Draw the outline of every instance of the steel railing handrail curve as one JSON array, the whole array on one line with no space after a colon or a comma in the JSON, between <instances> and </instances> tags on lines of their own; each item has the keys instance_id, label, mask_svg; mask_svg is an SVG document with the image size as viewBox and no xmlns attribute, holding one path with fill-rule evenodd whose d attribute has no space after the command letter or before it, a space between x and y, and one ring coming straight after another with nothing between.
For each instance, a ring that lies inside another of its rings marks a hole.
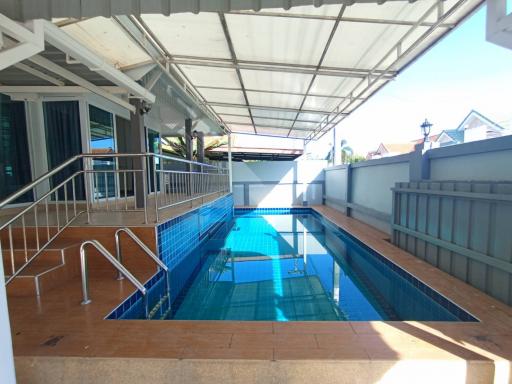
<instances>
[{"instance_id":1,"label":"steel railing handrail curve","mask_svg":"<svg viewBox=\"0 0 512 384\"><path fill-rule=\"evenodd\" d=\"M97 209L118 210L118 202L121 201L121 210L123 210L123 198L119 187L121 180L114 181L114 190L113 203L110 199L107 174L124 174L124 211L144 211L144 224L148 223L148 204L150 195L154 195L155 209L155 222L158 222L159 211L176 205L194 201L199 198L203 199L214 194L228 191L228 182L229 170L223 167L151 153L106 153L98 154L84 153L72 157L34 180L0 202L0 209L6 206L30 191L34 191L36 187L43 186L47 192L42 191L42 195L23 205L19 211L15 211L0 226L0 231L7 229L9 231L8 248L10 252L12 272L5 283L7 285L24 270L53 242L56 237L82 214L87 213L87 222L90 222L90 213ZM94 169L92 162L86 159L140 158L141 164L122 169ZM20 219L23 239L22 249L25 253L24 264L17 268L14 253L14 243L12 229ZM26 218L34 220L36 243L35 253L28 255ZM127 229L125 231L153 260L161 268L169 275L167 267L143 242ZM143 192L142 208L138 208L136 201L133 208L128 208L128 202L132 197L128 195L127 180L131 180L133 185L133 200L138 196L137 192L141 187ZM49 178L66 169L74 172L55 186L48 189ZM165 161L189 164L188 171L165 169ZM46 236L39 234L39 213L41 207L46 215ZM99 181L105 181L105 205L95 189ZM83 176L85 199L76 196L76 186ZM50 225L49 214L49 203L53 203L56 211L56 223ZM137 188L136 175L140 175L142 186ZM103 180L90 178L95 174L103 176ZM51 233L50 226L56 226L57 232ZM78 161L78 168L67 169ZM77 202L85 203L85 208L81 206L77 209ZM73 204L69 217L68 213L69 203ZM59 213L63 203L64 218ZM132 174L132 178L127 178L127 174ZM115 235L118 243L119 233ZM153 157L153 163L148 162ZM155 160L160 158L160 164ZM64 198L61 202L61 192ZM62 222L58 221L61 216Z\"/></svg>"},{"instance_id":2,"label":"steel railing handrail curve","mask_svg":"<svg viewBox=\"0 0 512 384\"><path fill-rule=\"evenodd\" d=\"M126 227L118 229L115 233L116 253L117 258L122 264L122 257L120 243L120 234L124 232L155 262L158 266L166 272L168 272L168 267L158 258L154 252L149 249L149 248L133 231Z\"/></svg>"},{"instance_id":3,"label":"steel railing handrail curve","mask_svg":"<svg viewBox=\"0 0 512 384\"><path fill-rule=\"evenodd\" d=\"M147 290L141 282L123 265L97 240L86 240L81 244L80 249L81 278L82 280L82 290L83 298L82 305L86 305L92 302L89 296L88 273L87 260L87 256L84 248L88 245L92 246L101 254L121 273L141 292L145 301L145 306L146 318L148 314Z\"/></svg>"},{"instance_id":4,"label":"steel railing handrail curve","mask_svg":"<svg viewBox=\"0 0 512 384\"><path fill-rule=\"evenodd\" d=\"M210 168L214 168L224 171L222 168L209 164L203 163L177 158L170 156L151 153L119 153L99 154L85 153L83 154L75 155L62 163L53 169L40 176L31 182L9 196L0 202L0 209L9 204L41 183L47 180L52 176L56 174L79 159L88 158L105 158L136 157L154 157L162 159Z\"/></svg>"}]
</instances>

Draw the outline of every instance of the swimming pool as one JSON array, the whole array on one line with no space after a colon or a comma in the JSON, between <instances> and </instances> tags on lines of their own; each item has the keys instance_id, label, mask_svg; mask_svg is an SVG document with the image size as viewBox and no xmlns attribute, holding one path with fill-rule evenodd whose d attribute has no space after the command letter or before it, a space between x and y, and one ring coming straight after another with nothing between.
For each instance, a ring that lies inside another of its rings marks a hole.
<instances>
[{"instance_id":1,"label":"swimming pool","mask_svg":"<svg viewBox=\"0 0 512 384\"><path fill-rule=\"evenodd\" d=\"M162 309L160 318L182 320L339 321L406 320L437 321L477 321L474 317L405 271L352 237L310 209L276 210L237 209L233 218L215 231L196 251L198 262L187 282L173 296L171 307L166 310ZM141 316L133 311L122 318L136 318Z\"/></svg>"}]
</instances>

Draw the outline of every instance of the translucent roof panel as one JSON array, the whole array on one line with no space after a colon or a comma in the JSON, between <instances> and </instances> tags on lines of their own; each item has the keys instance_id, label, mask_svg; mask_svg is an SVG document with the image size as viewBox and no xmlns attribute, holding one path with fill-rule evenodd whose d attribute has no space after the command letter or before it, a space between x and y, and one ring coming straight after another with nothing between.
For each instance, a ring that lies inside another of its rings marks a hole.
<instances>
[{"instance_id":1,"label":"translucent roof panel","mask_svg":"<svg viewBox=\"0 0 512 384\"><path fill-rule=\"evenodd\" d=\"M230 126L231 132L238 133L255 133L255 132L254 128L250 125L235 124L231 124Z\"/></svg>"},{"instance_id":2,"label":"translucent roof panel","mask_svg":"<svg viewBox=\"0 0 512 384\"><path fill-rule=\"evenodd\" d=\"M228 123L229 122L234 123L251 124L251 120L250 117L246 116L242 116L224 115L220 115L220 116L224 122Z\"/></svg>"},{"instance_id":3,"label":"translucent roof panel","mask_svg":"<svg viewBox=\"0 0 512 384\"><path fill-rule=\"evenodd\" d=\"M201 13L199 14L175 14L170 16L156 15L142 15L143 20L171 54L176 55L199 55L204 57L225 58L231 58L230 54L219 19L218 13Z\"/></svg>"},{"instance_id":4,"label":"translucent roof panel","mask_svg":"<svg viewBox=\"0 0 512 384\"><path fill-rule=\"evenodd\" d=\"M61 27L64 31L99 55L103 57L111 64L118 67L125 67L149 61L150 57L134 42L129 38L125 34L113 20L102 17L96 17Z\"/></svg>"},{"instance_id":5,"label":"translucent roof panel","mask_svg":"<svg viewBox=\"0 0 512 384\"><path fill-rule=\"evenodd\" d=\"M295 118L297 114L296 112L292 112L272 110L255 108L251 108L252 113L254 118L255 117L259 117L281 119L295 119Z\"/></svg>"},{"instance_id":6,"label":"translucent roof panel","mask_svg":"<svg viewBox=\"0 0 512 384\"><path fill-rule=\"evenodd\" d=\"M308 131L292 130L289 134L289 136L287 137L294 138L298 138L303 139L309 136L310 132Z\"/></svg>"},{"instance_id":7,"label":"translucent roof panel","mask_svg":"<svg viewBox=\"0 0 512 384\"><path fill-rule=\"evenodd\" d=\"M257 130L258 134L272 135L275 136L286 136L290 130L286 129L261 127L257 127Z\"/></svg>"},{"instance_id":8,"label":"translucent roof panel","mask_svg":"<svg viewBox=\"0 0 512 384\"><path fill-rule=\"evenodd\" d=\"M340 96L348 96L353 89L361 82L361 78L338 77L318 75L316 77L310 92L313 94L327 95L329 96L333 95Z\"/></svg>"},{"instance_id":9,"label":"translucent roof panel","mask_svg":"<svg viewBox=\"0 0 512 384\"><path fill-rule=\"evenodd\" d=\"M201 89L200 91L203 96L207 102L218 102L238 104L245 104L245 100L242 92L236 90L214 89Z\"/></svg>"},{"instance_id":10,"label":"translucent roof panel","mask_svg":"<svg viewBox=\"0 0 512 384\"><path fill-rule=\"evenodd\" d=\"M212 107L217 114L223 114L238 115L249 116L249 110L246 108L231 107L219 106L216 105Z\"/></svg>"},{"instance_id":11,"label":"translucent roof panel","mask_svg":"<svg viewBox=\"0 0 512 384\"><path fill-rule=\"evenodd\" d=\"M141 15L143 22L134 26L157 38L138 42L142 46L151 42L159 52L169 52L171 61L189 81L189 85L203 97L212 109L226 124L227 128L235 132L254 133L253 120L260 133L272 130L273 134L299 138L316 138L333 126L320 127L319 123L327 117L337 115L336 122L347 116L399 73L407 65L458 24L480 4L482 0L445 0L441 9L437 0L412 1L388 1L381 4L356 2L351 5L332 4L315 7L311 5L289 8L264 8L259 11L220 9L216 12L182 13L165 16L158 14ZM115 21L98 17L61 27L112 63L122 67L144 63L150 59ZM382 79L374 83L375 75Z\"/></svg>"},{"instance_id":12,"label":"translucent roof panel","mask_svg":"<svg viewBox=\"0 0 512 384\"><path fill-rule=\"evenodd\" d=\"M320 122L325 116L326 115L320 114L304 113L300 113L298 116L298 120Z\"/></svg>"},{"instance_id":13,"label":"translucent roof panel","mask_svg":"<svg viewBox=\"0 0 512 384\"><path fill-rule=\"evenodd\" d=\"M262 118L258 117L254 117L254 121L257 126L271 126L276 127L291 128L293 121L292 119L288 120L270 119Z\"/></svg>"},{"instance_id":14,"label":"translucent roof panel","mask_svg":"<svg viewBox=\"0 0 512 384\"><path fill-rule=\"evenodd\" d=\"M303 96L280 94L266 93L247 91L248 98L251 105L256 105L265 106L270 105L275 107L292 108L299 108L301 104L304 97Z\"/></svg>"},{"instance_id":15,"label":"translucent roof panel","mask_svg":"<svg viewBox=\"0 0 512 384\"><path fill-rule=\"evenodd\" d=\"M313 76L312 74L293 73L270 71L248 70L242 69L241 74L244 82L247 89L269 90L271 91L286 92L303 93L307 91L307 88Z\"/></svg>"},{"instance_id":16,"label":"translucent roof panel","mask_svg":"<svg viewBox=\"0 0 512 384\"><path fill-rule=\"evenodd\" d=\"M227 22L238 59L243 60L254 60L268 62L275 62L317 65L335 21L288 18L245 15L226 15Z\"/></svg>"},{"instance_id":17,"label":"translucent roof panel","mask_svg":"<svg viewBox=\"0 0 512 384\"><path fill-rule=\"evenodd\" d=\"M351 68L372 69L382 59L407 31L409 27L383 24L343 23L338 29L333 39L333 46L337 46L337 50L329 50L325 58L324 62L326 66ZM339 52L345 52L341 56Z\"/></svg>"},{"instance_id":18,"label":"translucent roof panel","mask_svg":"<svg viewBox=\"0 0 512 384\"><path fill-rule=\"evenodd\" d=\"M190 81L196 86L226 87L231 88L235 88L239 87L239 83L235 69L227 68L206 67L187 65L179 65L179 67L185 74Z\"/></svg>"},{"instance_id":19,"label":"translucent roof panel","mask_svg":"<svg viewBox=\"0 0 512 384\"><path fill-rule=\"evenodd\" d=\"M305 109L318 110L331 110L335 109L338 104L342 101L342 99L336 98L332 98L312 96L308 96L305 101L304 106Z\"/></svg>"}]
</instances>

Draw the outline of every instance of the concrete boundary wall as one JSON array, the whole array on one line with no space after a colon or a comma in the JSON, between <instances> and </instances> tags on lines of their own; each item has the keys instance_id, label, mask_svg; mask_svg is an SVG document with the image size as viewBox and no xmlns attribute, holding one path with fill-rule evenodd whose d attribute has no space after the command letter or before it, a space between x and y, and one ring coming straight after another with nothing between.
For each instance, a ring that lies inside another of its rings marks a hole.
<instances>
[{"instance_id":1,"label":"concrete boundary wall","mask_svg":"<svg viewBox=\"0 0 512 384\"><path fill-rule=\"evenodd\" d=\"M235 206L280 207L315 205L322 204L324 192L324 168L327 161L319 160L305 160L301 161L273 161L251 162L233 162L233 194Z\"/></svg>"},{"instance_id":2,"label":"concrete boundary wall","mask_svg":"<svg viewBox=\"0 0 512 384\"><path fill-rule=\"evenodd\" d=\"M411 154L398 156L332 167L325 169L325 187L324 204L341 211L348 215L365 222L385 232L390 234L390 221L392 210L392 200L391 189L396 181L409 181Z\"/></svg>"},{"instance_id":3,"label":"concrete boundary wall","mask_svg":"<svg viewBox=\"0 0 512 384\"><path fill-rule=\"evenodd\" d=\"M422 152L422 145L418 145L414 151L408 154L327 168L324 169L325 187L324 204L334 208L375 227L391 235L392 200L392 189L396 183L427 180L444 181L512 181L512 135L498 138L433 149Z\"/></svg>"},{"instance_id":4,"label":"concrete boundary wall","mask_svg":"<svg viewBox=\"0 0 512 384\"><path fill-rule=\"evenodd\" d=\"M410 154L333 167L325 169L325 188L324 203L349 215L388 233L393 244L500 300L512 306L512 136L498 138L429 150L423 153L420 145Z\"/></svg>"}]
</instances>

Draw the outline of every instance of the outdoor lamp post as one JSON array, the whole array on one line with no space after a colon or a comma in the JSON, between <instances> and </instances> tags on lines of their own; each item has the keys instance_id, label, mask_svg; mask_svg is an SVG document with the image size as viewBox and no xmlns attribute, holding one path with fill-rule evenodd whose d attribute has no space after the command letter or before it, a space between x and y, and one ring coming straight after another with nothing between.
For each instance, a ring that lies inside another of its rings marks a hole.
<instances>
[{"instance_id":1,"label":"outdoor lamp post","mask_svg":"<svg viewBox=\"0 0 512 384\"><path fill-rule=\"evenodd\" d=\"M423 143L425 143L431 131L432 124L426 119L425 120L421 125L421 131L424 137Z\"/></svg>"}]
</instances>

